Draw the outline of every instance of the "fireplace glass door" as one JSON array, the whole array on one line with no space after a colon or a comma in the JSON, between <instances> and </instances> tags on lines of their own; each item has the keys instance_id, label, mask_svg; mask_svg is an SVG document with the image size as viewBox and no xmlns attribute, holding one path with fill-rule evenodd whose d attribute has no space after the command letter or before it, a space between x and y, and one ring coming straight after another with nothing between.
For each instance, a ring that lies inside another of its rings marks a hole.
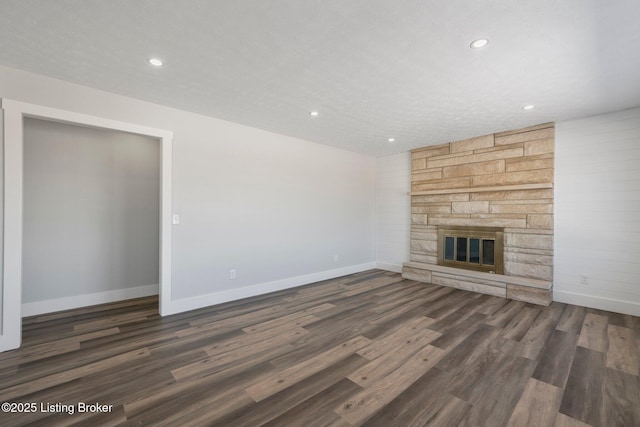
<instances>
[{"instance_id":1,"label":"fireplace glass door","mask_svg":"<svg viewBox=\"0 0 640 427\"><path fill-rule=\"evenodd\" d=\"M438 253L440 265L444 265L481 271L502 274L503 270L503 229L484 227L448 227L439 229Z\"/></svg>"}]
</instances>

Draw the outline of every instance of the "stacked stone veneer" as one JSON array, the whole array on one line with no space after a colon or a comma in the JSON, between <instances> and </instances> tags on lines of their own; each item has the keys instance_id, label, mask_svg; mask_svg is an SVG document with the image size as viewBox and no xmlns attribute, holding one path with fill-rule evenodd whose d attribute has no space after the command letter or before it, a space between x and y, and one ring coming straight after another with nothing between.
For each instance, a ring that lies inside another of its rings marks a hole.
<instances>
[{"instance_id":1,"label":"stacked stone veneer","mask_svg":"<svg viewBox=\"0 0 640 427\"><path fill-rule=\"evenodd\" d=\"M551 303L553 247L553 203L554 127L552 123L419 149L412 151L411 207L412 211L410 261L403 269L405 277L543 304ZM437 265L437 228L441 225L504 227L504 275L474 272Z\"/></svg>"}]
</instances>

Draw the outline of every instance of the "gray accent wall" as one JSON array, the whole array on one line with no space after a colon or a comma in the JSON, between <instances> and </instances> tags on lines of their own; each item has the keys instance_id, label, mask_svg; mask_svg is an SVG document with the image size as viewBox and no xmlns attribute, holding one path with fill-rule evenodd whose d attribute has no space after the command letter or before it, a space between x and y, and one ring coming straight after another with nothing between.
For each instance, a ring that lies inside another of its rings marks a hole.
<instances>
[{"instance_id":1,"label":"gray accent wall","mask_svg":"<svg viewBox=\"0 0 640 427\"><path fill-rule=\"evenodd\" d=\"M153 138L121 132L83 127L35 119L24 119L24 126L23 303L33 302L159 284L159 169L160 143Z\"/></svg>"}]
</instances>

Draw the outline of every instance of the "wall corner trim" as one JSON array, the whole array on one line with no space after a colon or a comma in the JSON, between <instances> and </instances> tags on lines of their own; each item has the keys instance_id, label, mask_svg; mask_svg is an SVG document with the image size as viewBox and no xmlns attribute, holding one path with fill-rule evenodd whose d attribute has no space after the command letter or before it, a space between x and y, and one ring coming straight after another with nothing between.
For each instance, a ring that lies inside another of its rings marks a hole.
<instances>
[{"instance_id":1,"label":"wall corner trim","mask_svg":"<svg viewBox=\"0 0 640 427\"><path fill-rule=\"evenodd\" d=\"M377 261L376 264L376 268L379 269L392 272L401 273L402 273L402 264L401 264L390 262Z\"/></svg>"}]
</instances>

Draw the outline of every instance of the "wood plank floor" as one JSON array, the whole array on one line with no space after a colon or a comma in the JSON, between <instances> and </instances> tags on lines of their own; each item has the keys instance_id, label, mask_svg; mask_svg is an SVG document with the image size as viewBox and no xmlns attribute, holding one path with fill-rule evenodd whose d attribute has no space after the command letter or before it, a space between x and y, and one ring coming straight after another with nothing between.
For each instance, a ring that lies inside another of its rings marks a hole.
<instances>
[{"instance_id":1,"label":"wood plank floor","mask_svg":"<svg viewBox=\"0 0 640 427\"><path fill-rule=\"evenodd\" d=\"M29 413L0 413L0 425L85 425L356 426L607 426L640 426L640 318L558 303L545 307L405 280L398 274L374 270L328 281L162 318L157 313L157 299L140 299L23 319L23 348L0 354L0 402L36 403L38 409ZM108 405L104 413L82 411L78 403Z\"/></svg>"}]
</instances>

